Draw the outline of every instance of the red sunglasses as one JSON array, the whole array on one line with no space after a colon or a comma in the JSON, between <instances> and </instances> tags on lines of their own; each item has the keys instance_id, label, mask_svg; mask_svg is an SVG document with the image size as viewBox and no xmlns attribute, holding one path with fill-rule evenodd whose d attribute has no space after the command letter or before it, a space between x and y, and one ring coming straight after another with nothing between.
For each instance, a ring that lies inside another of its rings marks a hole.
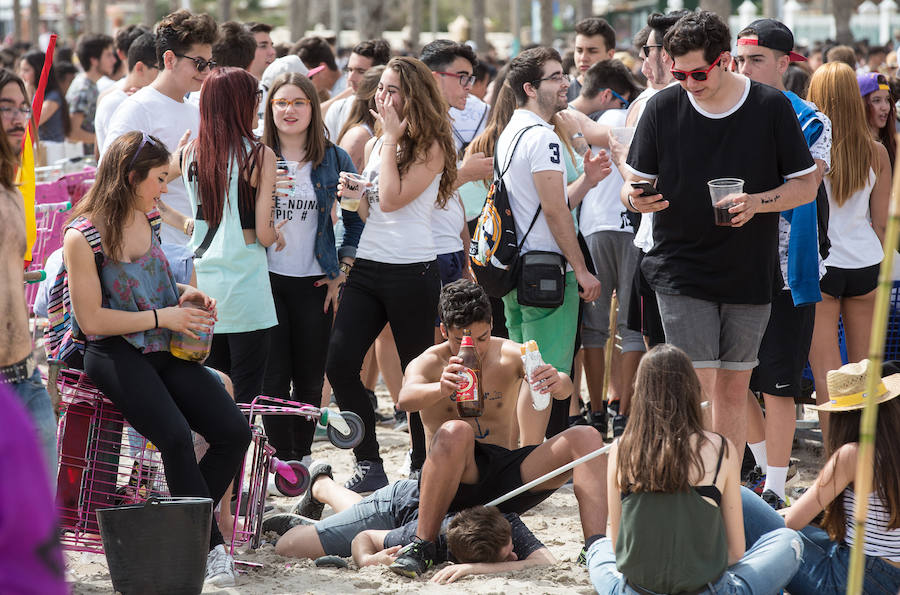
<instances>
[{"instance_id":1,"label":"red sunglasses","mask_svg":"<svg viewBox=\"0 0 900 595\"><path fill-rule=\"evenodd\" d=\"M723 54L720 54L714 62L707 69L698 69L690 71L685 71L676 69L673 67L670 71L672 75L676 80L681 81L687 80L688 75L697 81L704 81L708 79L708 74L720 61Z\"/></svg>"}]
</instances>

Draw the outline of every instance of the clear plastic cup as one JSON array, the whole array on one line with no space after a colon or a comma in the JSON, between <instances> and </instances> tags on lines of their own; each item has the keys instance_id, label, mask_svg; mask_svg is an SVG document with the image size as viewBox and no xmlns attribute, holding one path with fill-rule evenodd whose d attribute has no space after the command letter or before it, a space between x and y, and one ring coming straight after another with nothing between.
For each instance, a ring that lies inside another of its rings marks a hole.
<instances>
[{"instance_id":1,"label":"clear plastic cup","mask_svg":"<svg viewBox=\"0 0 900 595\"><path fill-rule=\"evenodd\" d=\"M173 331L171 335L169 348L172 355L184 360L194 362L202 362L206 360L209 354L213 337L214 327L214 323L210 319L210 328L206 331L194 331L198 338L194 338L184 333ZM185 302L179 307L190 307L205 310L202 304L197 302Z\"/></svg>"},{"instance_id":2,"label":"clear plastic cup","mask_svg":"<svg viewBox=\"0 0 900 595\"><path fill-rule=\"evenodd\" d=\"M286 175L294 180L289 188L285 188L279 189L286 194L281 195L287 198L293 198L296 187L296 181L299 170L299 162L295 161L280 160L275 163L278 170L284 170Z\"/></svg>"},{"instance_id":3,"label":"clear plastic cup","mask_svg":"<svg viewBox=\"0 0 900 595\"><path fill-rule=\"evenodd\" d=\"M341 172L341 180L343 187L341 193L341 201L340 199L341 208L350 211L358 211L360 200L362 198L369 183L365 177L351 172Z\"/></svg>"},{"instance_id":4,"label":"clear plastic cup","mask_svg":"<svg viewBox=\"0 0 900 595\"><path fill-rule=\"evenodd\" d=\"M734 215L728 211L732 207L737 203L733 200L728 200L731 196L742 194L744 182L742 179L732 178L720 178L709 181L708 185L715 217L715 224L719 226L731 226L731 221Z\"/></svg>"}]
</instances>

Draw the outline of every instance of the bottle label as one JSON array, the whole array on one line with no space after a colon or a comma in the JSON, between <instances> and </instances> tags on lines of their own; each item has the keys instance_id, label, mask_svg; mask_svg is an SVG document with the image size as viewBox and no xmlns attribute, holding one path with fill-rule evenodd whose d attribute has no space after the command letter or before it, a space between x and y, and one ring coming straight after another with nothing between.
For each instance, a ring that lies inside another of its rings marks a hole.
<instances>
[{"instance_id":1,"label":"bottle label","mask_svg":"<svg viewBox=\"0 0 900 595\"><path fill-rule=\"evenodd\" d=\"M457 402L465 401L476 402L479 400L479 389L475 372L468 368L466 368L458 374L464 379L457 391L456 398Z\"/></svg>"}]
</instances>

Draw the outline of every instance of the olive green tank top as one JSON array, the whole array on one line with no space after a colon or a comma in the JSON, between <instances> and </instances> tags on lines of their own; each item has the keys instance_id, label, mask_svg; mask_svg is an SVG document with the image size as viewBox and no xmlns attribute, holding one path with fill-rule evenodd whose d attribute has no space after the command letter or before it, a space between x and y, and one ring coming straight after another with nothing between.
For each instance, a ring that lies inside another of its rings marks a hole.
<instances>
[{"instance_id":1,"label":"olive green tank top","mask_svg":"<svg viewBox=\"0 0 900 595\"><path fill-rule=\"evenodd\" d=\"M721 493L715 486L723 455L725 442L723 437L712 485L694 486L689 491L674 493L650 492L623 493L620 525L616 547L617 568L628 581L644 589L659 593L674 594L695 590L718 579L727 568L728 549L721 509ZM703 496L713 499L718 505L710 504Z\"/></svg>"}]
</instances>

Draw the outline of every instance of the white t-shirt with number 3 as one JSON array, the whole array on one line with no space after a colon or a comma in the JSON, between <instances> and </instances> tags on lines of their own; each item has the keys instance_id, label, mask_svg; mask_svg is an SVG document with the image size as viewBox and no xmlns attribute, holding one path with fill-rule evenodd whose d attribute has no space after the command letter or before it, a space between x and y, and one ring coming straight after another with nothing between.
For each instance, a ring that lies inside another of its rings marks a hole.
<instances>
[{"instance_id":1,"label":"white t-shirt with number 3","mask_svg":"<svg viewBox=\"0 0 900 595\"><path fill-rule=\"evenodd\" d=\"M545 171L560 171L560 200L566 202L566 169L562 151L567 150L555 132L553 126L535 113L526 109L517 109L496 142L498 163L501 172L509 162L509 168L503 176L516 225L517 238L520 243L532 220L540 202L533 178L533 173ZM537 250L562 253L549 227L542 211L523 245L522 253ZM510 155L521 131L534 124L538 124L524 132L510 160Z\"/></svg>"}]
</instances>

